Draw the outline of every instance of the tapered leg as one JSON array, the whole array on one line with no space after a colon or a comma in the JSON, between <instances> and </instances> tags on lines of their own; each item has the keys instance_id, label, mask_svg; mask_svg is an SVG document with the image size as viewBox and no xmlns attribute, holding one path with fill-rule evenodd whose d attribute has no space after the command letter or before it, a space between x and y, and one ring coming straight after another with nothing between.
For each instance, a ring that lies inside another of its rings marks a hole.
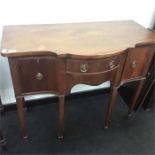
<instances>
[{"instance_id":1,"label":"tapered leg","mask_svg":"<svg viewBox=\"0 0 155 155\"><path fill-rule=\"evenodd\" d=\"M117 93L117 88L113 87L111 91L110 98L107 111L106 114L104 125L104 129L108 129L110 120L112 115L112 113L115 103L115 101Z\"/></svg>"},{"instance_id":2,"label":"tapered leg","mask_svg":"<svg viewBox=\"0 0 155 155\"><path fill-rule=\"evenodd\" d=\"M20 127L23 138L26 139L28 138L26 125L25 120L24 105L24 98L18 98L16 99L17 107L18 117L19 119Z\"/></svg>"},{"instance_id":3,"label":"tapered leg","mask_svg":"<svg viewBox=\"0 0 155 155\"><path fill-rule=\"evenodd\" d=\"M132 115L132 111L133 113L136 103L136 102L139 96L144 84L144 80L141 80L138 85L136 89L132 100L130 105L128 113L128 117L131 117Z\"/></svg>"},{"instance_id":4,"label":"tapered leg","mask_svg":"<svg viewBox=\"0 0 155 155\"><path fill-rule=\"evenodd\" d=\"M58 126L59 124L58 129L58 139L63 139L64 135L64 103L65 97L66 96L63 95L59 96L59 122Z\"/></svg>"}]
</instances>

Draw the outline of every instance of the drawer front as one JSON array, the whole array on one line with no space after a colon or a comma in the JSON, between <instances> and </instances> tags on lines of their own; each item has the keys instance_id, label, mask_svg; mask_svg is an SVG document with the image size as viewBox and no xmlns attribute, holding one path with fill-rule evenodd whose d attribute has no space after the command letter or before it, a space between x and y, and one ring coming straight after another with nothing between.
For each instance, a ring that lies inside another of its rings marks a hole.
<instances>
[{"instance_id":1,"label":"drawer front","mask_svg":"<svg viewBox=\"0 0 155 155\"><path fill-rule=\"evenodd\" d=\"M28 93L44 91L51 91L56 92L58 91L57 80L57 59L55 58L43 56L44 57L29 57L19 58L15 58L14 62L14 66L16 66L17 71L13 78L17 78L19 82L20 92L21 93ZM16 85L15 87L17 87Z\"/></svg>"},{"instance_id":2,"label":"drawer front","mask_svg":"<svg viewBox=\"0 0 155 155\"><path fill-rule=\"evenodd\" d=\"M119 57L112 57L114 58L110 58L99 60L76 60L68 59L67 62L67 68L66 66L67 73L74 74L78 73L81 74L92 74L101 73L114 69L119 63Z\"/></svg>"},{"instance_id":3,"label":"drawer front","mask_svg":"<svg viewBox=\"0 0 155 155\"><path fill-rule=\"evenodd\" d=\"M89 85L96 86L106 81L110 81L113 86L118 86L120 82L122 70L123 68L127 52L123 53L123 54L109 58L104 59L88 60L82 60L68 59L66 62L66 68L67 72L66 77L66 83L67 93L69 93L70 92L72 87L77 84L85 84ZM82 67L80 66L84 64L88 65L86 66L88 67Z\"/></svg>"},{"instance_id":4,"label":"drawer front","mask_svg":"<svg viewBox=\"0 0 155 155\"><path fill-rule=\"evenodd\" d=\"M92 86L96 86L106 81L109 81L114 82L115 79L117 74L118 68L118 66L116 69L106 72L98 74L82 74L84 75L78 74L67 74L66 79L66 87L67 85L66 89L67 87L66 92L69 93L70 93L71 90L73 86L77 85L78 84L86 84ZM117 78L116 81L117 83Z\"/></svg>"},{"instance_id":5,"label":"drawer front","mask_svg":"<svg viewBox=\"0 0 155 155\"><path fill-rule=\"evenodd\" d=\"M144 77L146 75L148 67L152 58L153 54L153 50L151 48L147 47L136 47L138 48L131 49L128 53L128 54L125 65L124 70L122 76L122 80L128 80L140 77Z\"/></svg>"}]
</instances>

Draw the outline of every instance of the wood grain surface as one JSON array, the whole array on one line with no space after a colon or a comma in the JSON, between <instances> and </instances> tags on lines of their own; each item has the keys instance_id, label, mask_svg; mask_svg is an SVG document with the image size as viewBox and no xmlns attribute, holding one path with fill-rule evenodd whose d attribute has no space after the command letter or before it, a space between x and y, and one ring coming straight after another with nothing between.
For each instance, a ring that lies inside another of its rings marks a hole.
<instances>
[{"instance_id":1,"label":"wood grain surface","mask_svg":"<svg viewBox=\"0 0 155 155\"><path fill-rule=\"evenodd\" d=\"M1 50L1 54L5 56L19 56L39 54L45 54L53 52L60 56L61 55L72 54L70 55L91 56L99 56L103 57L121 53L126 49L130 47L134 47L139 44L155 43L155 34L146 29L133 21L112 21L110 22L93 22L79 23L57 24L31 25L6 26L3 27L3 33Z\"/></svg>"}]
</instances>

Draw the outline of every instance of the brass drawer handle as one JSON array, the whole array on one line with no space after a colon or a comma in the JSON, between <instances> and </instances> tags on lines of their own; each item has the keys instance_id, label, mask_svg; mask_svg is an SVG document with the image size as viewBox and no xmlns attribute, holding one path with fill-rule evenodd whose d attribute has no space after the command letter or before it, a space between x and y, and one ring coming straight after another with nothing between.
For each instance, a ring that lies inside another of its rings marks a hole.
<instances>
[{"instance_id":1,"label":"brass drawer handle","mask_svg":"<svg viewBox=\"0 0 155 155\"><path fill-rule=\"evenodd\" d=\"M43 78L43 74L39 72L39 73L36 74L36 79L38 80L42 80Z\"/></svg>"},{"instance_id":2,"label":"brass drawer handle","mask_svg":"<svg viewBox=\"0 0 155 155\"><path fill-rule=\"evenodd\" d=\"M131 64L131 68L134 69L135 69L137 65L137 61L135 60L133 60Z\"/></svg>"},{"instance_id":3,"label":"brass drawer handle","mask_svg":"<svg viewBox=\"0 0 155 155\"><path fill-rule=\"evenodd\" d=\"M114 61L113 60L109 62L109 68L111 69L115 67Z\"/></svg>"},{"instance_id":4,"label":"brass drawer handle","mask_svg":"<svg viewBox=\"0 0 155 155\"><path fill-rule=\"evenodd\" d=\"M81 64L80 69L80 70L82 73L86 73L88 70L88 65L86 64Z\"/></svg>"}]
</instances>

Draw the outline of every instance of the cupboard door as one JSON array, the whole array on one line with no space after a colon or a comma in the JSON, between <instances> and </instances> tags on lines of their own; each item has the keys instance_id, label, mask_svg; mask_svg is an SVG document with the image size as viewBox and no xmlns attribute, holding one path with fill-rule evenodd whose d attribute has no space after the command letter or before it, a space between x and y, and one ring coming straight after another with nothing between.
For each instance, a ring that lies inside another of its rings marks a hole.
<instances>
[{"instance_id":1,"label":"cupboard door","mask_svg":"<svg viewBox=\"0 0 155 155\"><path fill-rule=\"evenodd\" d=\"M128 52L128 54L124 68L124 70L122 76L122 81L135 79L136 78L140 78L145 77L146 74L151 60L152 60L153 55L153 51L152 48L148 47L138 47L136 48L130 49Z\"/></svg>"}]
</instances>

